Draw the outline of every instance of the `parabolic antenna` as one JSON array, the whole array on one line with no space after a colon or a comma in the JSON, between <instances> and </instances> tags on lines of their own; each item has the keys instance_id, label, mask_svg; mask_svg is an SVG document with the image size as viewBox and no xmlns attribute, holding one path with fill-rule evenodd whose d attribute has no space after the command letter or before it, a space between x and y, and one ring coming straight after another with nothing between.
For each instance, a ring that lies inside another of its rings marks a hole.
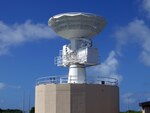
<instances>
[{"instance_id":1,"label":"parabolic antenna","mask_svg":"<svg viewBox=\"0 0 150 113\"><path fill-rule=\"evenodd\" d=\"M49 19L48 23L51 28L59 35L62 37L70 40L74 38L88 38L88 39L101 32L106 23L106 21L101 17L93 14L87 13L62 13L64 14L59 14L54 16Z\"/></svg>"}]
</instances>

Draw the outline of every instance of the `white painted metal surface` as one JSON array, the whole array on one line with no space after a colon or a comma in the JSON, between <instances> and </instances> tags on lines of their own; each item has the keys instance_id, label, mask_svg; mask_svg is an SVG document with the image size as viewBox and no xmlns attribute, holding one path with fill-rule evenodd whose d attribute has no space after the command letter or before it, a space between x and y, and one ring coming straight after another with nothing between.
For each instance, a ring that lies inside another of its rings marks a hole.
<instances>
[{"instance_id":1,"label":"white painted metal surface","mask_svg":"<svg viewBox=\"0 0 150 113\"><path fill-rule=\"evenodd\" d=\"M65 14L60 14L52 17L50 18L48 23L53 29L56 33L62 37L67 39L80 38L84 37L85 38L90 38L102 31L103 27L105 26L106 22L103 18L103 17L98 16L93 14L87 13L63 13Z\"/></svg>"},{"instance_id":2,"label":"white painted metal surface","mask_svg":"<svg viewBox=\"0 0 150 113\"><path fill-rule=\"evenodd\" d=\"M69 68L68 82L69 83L86 83L86 74L85 67L81 65L70 65Z\"/></svg>"},{"instance_id":3,"label":"white painted metal surface","mask_svg":"<svg viewBox=\"0 0 150 113\"><path fill-rule=\"evenodd\" d=\"M55 62L58 66L62 66L66 67L67 66L69 67L68 82L69 83L86 83L86 74L85 67L90 66L97 65L99 62L98 49L92 47L92 42L91 37L92 37L97 34L100 33L104 26L105 26L106 22L102 17L93 14L87 13L63 13L65 14L60 14L52 17L50 18L48 23L51 28L59 35L64 38L70 40L71 43L68 45L64 45L62 50L60 52L59 56L55 58ZM69 80L72 79L71 81Z\"/></svg>"},{"instance_id":4,"label":"white painted metal surface","mask_svg":"<svg viewBox=\"0 0 150 113\"><path fill-rule=\"evenodd\" d=\"M86 66L84 67L96 65L99 63L99 59L98 50L97 48L82 48L78 50L75 52L73 52L69 49L68 48L65 44L63 47L63 50L60 51L60 54L57 58L56 56L55 63L58 66L68 66L72 64L72 63L74 64L78 64Z\"/></svg>"}]
</instances>

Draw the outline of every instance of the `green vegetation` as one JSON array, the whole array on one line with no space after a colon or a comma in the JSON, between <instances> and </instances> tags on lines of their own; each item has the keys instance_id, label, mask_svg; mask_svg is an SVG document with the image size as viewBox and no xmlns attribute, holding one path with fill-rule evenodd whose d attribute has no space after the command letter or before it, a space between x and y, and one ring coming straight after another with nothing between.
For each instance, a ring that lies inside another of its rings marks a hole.
<instances>
[{"instance_id":1,"label":"green vegetation","mask_svg":"<svg viewBox=\"0 0 150 113\"><path fill-rule=\"evenodd\" d=\"M143 113L140 111L129 110L125 112L119 112L122 113Z\"/></svg>"},{"instance_id":2,"label":"green vegetation","mask_svg":"<svg viewBox=\"0 0 150 113\"><path fill-rule=\"evenodd\" d=\"M35 108L33 106L30 111L30 113L35 113Z\"/></svg>"},{"instance_id":3,"label":"green vegetation","mask_svg":"<svg viewBox=\"0 0 150 113\"><path fill-rule=\"evenodd\" d=\"M24 113L20 110L16 109L12 110L14 109L5 109L7 110L0 109L0 113ZM119 112L122 113L143 113L139 111L129 110L125 112ZM35 108L33 106L30 111L30 113L35 113Z\"/></svg>"},{"instance_id":4,"label":"green vegetation","mask_svg":"<svg viewBox=\"0 0 150 113\"><path fill-rule=\"evenodd\" d=\"M0 109L0 113L23 113L21 110L15 109ZM33 106L30 111L30 113L34 113L35 109Z\"/></svg>"},{"instance_id":5,"label":"green vegetation","mask_svg":"<svg viewBox=\"0 0 150 113\"><path fill-rule=\"evenodd\" d=\"M22 111L17 109L11 110L13 109L8 109L4 110L0 109L0 113L22 113Z\"/></svg>"}]
</instances>

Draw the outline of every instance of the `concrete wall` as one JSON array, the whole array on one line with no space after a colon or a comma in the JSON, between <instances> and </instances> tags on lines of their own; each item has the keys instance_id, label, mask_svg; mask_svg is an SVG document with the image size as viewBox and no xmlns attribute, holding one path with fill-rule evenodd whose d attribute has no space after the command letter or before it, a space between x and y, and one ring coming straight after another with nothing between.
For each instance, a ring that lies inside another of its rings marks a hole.
<instances>
[{"instance_id":1,"label":"concrete wall","mask_svg":"<svg viewBox=\"0 0 150 113\"><path fill-rule=\"evenodd\" d=\"M150 107L145 107L142 109L142 113L150 113Z\"/></svg>"},{"instance_id":2,"label":"concrete wall","mask_svg":"<svg viewBox=\"0 0 150 113\"><path fill-rule=\"evenodd\" d=\"M40 85L36 86L36 90L35 107L35 113L119 113L119 88L116 86L104 85L84 84L47 84L45 85Z\"/></svg>"}]
</instances>

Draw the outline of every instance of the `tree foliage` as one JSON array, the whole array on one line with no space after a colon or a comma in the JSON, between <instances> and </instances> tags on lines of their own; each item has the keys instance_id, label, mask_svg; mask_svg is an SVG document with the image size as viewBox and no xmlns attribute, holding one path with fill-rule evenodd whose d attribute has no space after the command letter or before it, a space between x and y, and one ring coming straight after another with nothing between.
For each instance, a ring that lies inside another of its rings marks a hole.
<instances>
[{"instance_id":1,"label":"tree foliage","mask_svg":"<svg viewBox=\"0 0 150 113\"><path fill-rule=\"evenodd\" d=\"M12 110L14 109L5 109L7 110L0 109L0 113L22 113L22 111L20 110L16 109Z\"/></svg>"},{"instance_id":2,"label":"tree foliage","mask_svg":"<svg viewBox=\"0 0 150 113\"><path fill-rule=\"evenodd\" d=\"M140 111L129 110L125 112L119 112L122 113L143 113Z\"/></svg>"},{"instance_id":3,"label":"tree foliage","mask_svg":"<svg viewBox=\"0 0 150 113\"><path fill-rule=\"evenodd\" d=\"M35 113L35 108L33 106L30 111L30 113Z\"/></svg>"}]
</instances>

